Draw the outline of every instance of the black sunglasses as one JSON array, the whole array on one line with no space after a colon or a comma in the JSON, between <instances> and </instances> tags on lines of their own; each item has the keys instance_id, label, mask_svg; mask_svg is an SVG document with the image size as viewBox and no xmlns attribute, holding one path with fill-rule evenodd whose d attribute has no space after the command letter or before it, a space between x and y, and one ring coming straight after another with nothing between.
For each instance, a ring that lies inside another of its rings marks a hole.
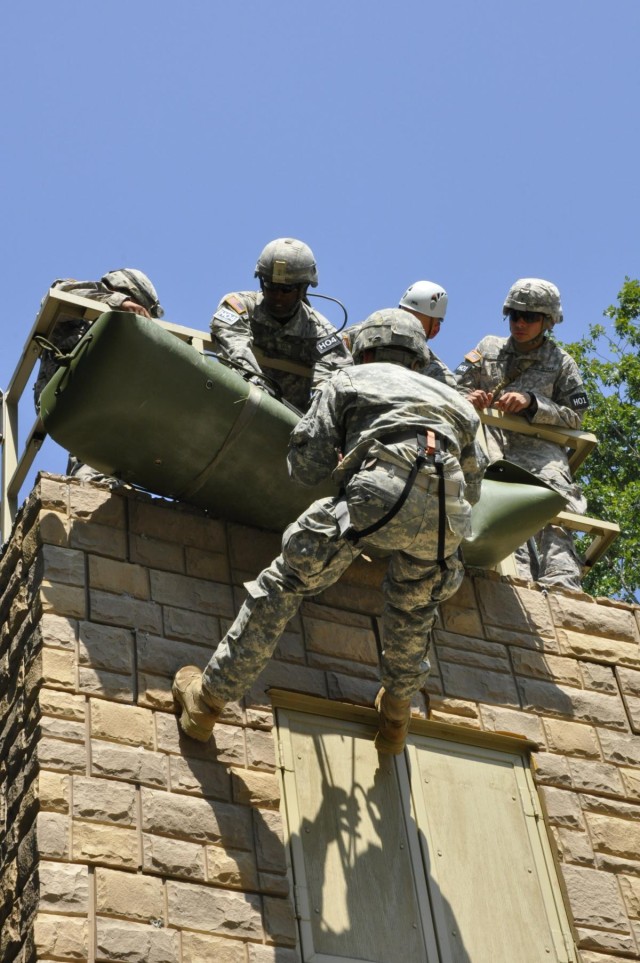
<instances>
[{"instance_id":1,"label":"black sunglasses","mask_svg":"<svg viewBox=\"0 0 640 963\"><path fill-rule=\"evenodd\" d=\"M301 286L298 284L287 284L275 283L267 279L260 277L260 285L263 290L275 291L279 291L283 293L291 293L296 290Z\"/></svg>"},{"instance_id":2,"label":"black sunglasses","mask_svg":"<svg viewBox=\"0 0 640 963\"><path fill-rule=\"evenodd\" d=\"M510 323L520 319L527 324L533 324L544 320L546 316L542 312L526 311L521 311L513 309L508 309L507 316Z\"/></svg>"}]
</instances>

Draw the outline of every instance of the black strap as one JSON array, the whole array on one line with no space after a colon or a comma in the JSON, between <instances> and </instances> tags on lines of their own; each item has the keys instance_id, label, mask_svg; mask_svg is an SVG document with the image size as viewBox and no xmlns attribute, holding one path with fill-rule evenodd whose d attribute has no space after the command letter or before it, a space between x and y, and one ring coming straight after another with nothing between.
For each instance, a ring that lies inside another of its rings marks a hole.
<instances>
[{"instance_id":1,"label":"black strap","mask_svg":"<svg viewBox=\"0 0 640 963\"><path fill-rule=\"evenodd\" d=\"M425 454L418 454L416 459L407 478L404 488L395 504L392 507L383 517L364 529L359 531L351 527L344 532L344 537L349 541L355 543L361 538L371 535L392 520L400 510L404 504L412 488L419 470L426 461Z\"/></svg>"},{"instance_id":2,"label":"black strap","mask_svg":"<svg viewBox=\"0 0 640 963\"><path fill-rule=\"evenodd\" d=\"M437 561L442 563L444 559L444 546L445 536L446 514L444 471L442 458L436 454L435 463L436 472L440 480L438 495L438 532L437 555Z\"/></svg>"},{"instance_id":3,"label":"black strap","mask_svg":"<svg viewBox=\"0 0 640 963\"><path fill-rule=\"evenodd\" d=\"M421 434L418 432L418 449L420 455L424 450L425 454L433 453L436 473L439 479L438 494L438 521L437 560L442 568L444 564L444 551L446 516L446 496L442 450L444 446L440 444L440 439L435 436L433 431L427 430L424 434L426 449L421 446Z\"/></svg>"},{"instance_id":4,"label":"black strap","mask_svg":"<svg viewBox=\"0 0 640 963\"><path fill-rule=\"evenodd\" d=\"M438 487L438 527L437 560L442 566L444 559L444 551L446 516L446 498L444 472L440 440L431 429L419 428L416 433L417 456L408 476L404 488L395 504L383 517L366 528L358 531L351 526L344 532L344 538L353 543L376 532L393 519L403 506L412 488L419 471L426 462L428 457L433 456L436 470L440 483Z\"/></svg>"}]
</instances>

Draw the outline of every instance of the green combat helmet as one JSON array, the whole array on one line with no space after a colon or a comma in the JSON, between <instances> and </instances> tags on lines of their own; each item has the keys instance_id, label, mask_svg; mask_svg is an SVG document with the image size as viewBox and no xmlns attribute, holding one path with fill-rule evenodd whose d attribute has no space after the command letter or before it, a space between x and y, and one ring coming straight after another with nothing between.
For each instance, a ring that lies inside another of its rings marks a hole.
<instances>
[{"instance_id":1,"label":"green combat helmet","mask_svg":"<svg viewBox=\"0 0 640 963\"><path fill-rule=\"evenodd\" d=\"M150 279L141 270L127 268L110 271L101 278L102 283L110 290L126 295L133 301L146 308L152 317L159 319L164 316L164 311L161 305L156 291Z\"/></svg>"},{"instance_id":2,"label":"green combat helmet","mask_svg":"<svg viewBox=\"0 0 640 963\"><path fill-rule=\"evenodd\" d=\"M270 281L275 284L310 284L313 288L318 286L318 276L315 259L312 251L308 245L301 241L293 238L279 238L268 243L260 254L255 270L254 276Z\"/></svg>"},{"instance_id":3,"label":"green combat helmet","mask_svg":"<svg viewBox=\"0 0 640 963\"><path fill-rule=\"evenodd\" d=\"M399 308L378 310L370 315L358 330L352 349L352 354L356 364L361 363L364 352L368 350L376 350L376 361L387 361L399 363L409 368L414 367L417 361L419 367L423 367L429 359L423 329L420 321Z\"/></svg>"},{"instance_id":4,"label":"green combat helmet","mask_svg":"<svg viewBox=\"0 0 640 963\"><path fill-rule=\"evenodd\" d=\"M509 290L503 306L503 315L507 315L510 311L535 312L544 314L549 320L549 327L562 322L563 316L559 290L554 284L544 279L532 278L523 278L516 281Z\"/></svg>"}]
</instances>

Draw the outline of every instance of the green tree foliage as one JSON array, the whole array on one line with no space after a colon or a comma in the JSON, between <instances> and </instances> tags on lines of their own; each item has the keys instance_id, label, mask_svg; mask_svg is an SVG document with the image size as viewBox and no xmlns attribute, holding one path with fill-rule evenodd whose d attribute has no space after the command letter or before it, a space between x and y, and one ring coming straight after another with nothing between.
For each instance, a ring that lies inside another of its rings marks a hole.
<instances>
[{"instance_id":1,"label":"green tree foliage","mask_svg":"<svg viewBox=\"0 0 640 963\"><path fill-rule=\"evenodd\" d=\"M640 292L640 281L627 278L618 296L618 304L604 311L607 323L590 325L589 335L576 342L564 346L579 364L590 398L590 407L585 416L583 427L598 437L598 447L581 466L577 478L588 498L588 515L620 524L621 532L606 556L595 565L584 581L585 590L594 595L615 597L628 602L638 602L640 598ZM578 539L584 549L588 543L589 535Z\"/></svg>"}]
</instances>

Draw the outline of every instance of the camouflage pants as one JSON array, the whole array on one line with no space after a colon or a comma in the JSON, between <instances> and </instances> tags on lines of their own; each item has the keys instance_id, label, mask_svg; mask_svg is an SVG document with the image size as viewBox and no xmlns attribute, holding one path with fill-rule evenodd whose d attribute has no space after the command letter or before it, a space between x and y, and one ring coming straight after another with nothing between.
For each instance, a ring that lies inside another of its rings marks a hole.
<instances>
[{"instance_id":1,"label":"camouflage pants","mask_svg":"<svg viewBox=\"0 0 640 963\"><path fill-rule=\"evenodd\" d=\"M249 596L228 632L219 644L203 674L203 684L213 697L231 702L239 698L266 665L288 621L295 615L304 597L316 595L336 582L356 557L369 546L391 552L383 587L384 601L383 625L384 646L381 658L382 685L398 698L408 698L422 686L430 669L427 653L438 604L454 594L463 579L463 568L456 551L462 536L468 533L469 506L462 497L448 497L443 561L436 561L439 517L437 496L426 489L424 484L414 486L406 503L394 519L377 532L354 545L341 534L341 500L331 497L316 501L283 534L282 553L247 586ZM359 472L347 487L347 502L352 522L358 530L378 519L394 504L405 483L401 472L379 465L373 472Z\"/></svg>"},{"instance_id":2,"label":"camouflage pants","mask_svg":"<svg viewBox=\"0 0 640 963\"><path fill-rule=\"evenodd\" d=\"M581 591L582 563L575 548L574 537L570 531L558 525L548 525L535 536L533 546L528 543L520 547L515 553L516 568L520 577L533 580L547 586L555 585ZM586 510L586 500L577 486L573 486L564 493L568 497L567 510L582 515Z\"/></svg>"},{"instance_id":3,"label":"camouflage pants","mask_svg":"<svg viewBox=\"0 0 640 963\"><path fill-rule=\"evenodd\" d=\"M117 488L123 485L122 481L112 476L106 475L98 470L80 461L74 456L70 454L67 465L66 474L72 477L85 481L108 482L111 488Z\"/></svg>"}]
</instances>

